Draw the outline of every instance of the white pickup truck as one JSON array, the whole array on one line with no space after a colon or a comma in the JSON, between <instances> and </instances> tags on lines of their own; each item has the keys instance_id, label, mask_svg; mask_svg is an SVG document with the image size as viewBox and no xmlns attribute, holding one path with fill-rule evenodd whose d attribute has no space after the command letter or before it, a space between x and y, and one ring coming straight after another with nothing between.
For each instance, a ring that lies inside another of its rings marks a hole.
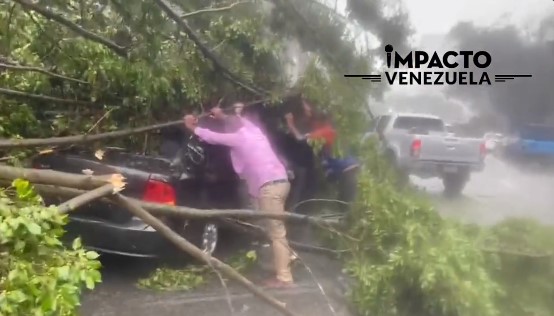
<instances>
[{"instance_id":1,"label":"white pickup truck","mask_svg":"<svg viewBox=\"0 0 554 316\"><path fill-rule=\"evenodd\" d=\"M395 113L380 116L376 118L374 128L364 137L377 136L382 152L399 172L405 182L410 174L425 178L440 177L443 181L446 196L456 196L461 193L470 177L470 173L483 170L486 151L484 140L480 138L460 138L449 132L447 127L443 120L436 116L423 114L404 114Z\"/></svg>"}]
</instances>

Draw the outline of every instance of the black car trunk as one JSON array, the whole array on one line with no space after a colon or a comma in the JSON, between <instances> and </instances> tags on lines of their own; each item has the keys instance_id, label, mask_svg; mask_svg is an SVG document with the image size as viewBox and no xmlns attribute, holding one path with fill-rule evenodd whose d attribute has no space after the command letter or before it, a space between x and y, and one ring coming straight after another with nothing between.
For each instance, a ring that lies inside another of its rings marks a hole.
<instances>
[{"instance_id":1,"label":"black car trunk","mask_svg":"<svg viewBox=\"0 0 554 316\"><path fill-rule=\"evenodd\" d=\"M150 181L171 183L170 176L166 174L170 168L170 161L159 158L131 154L119 151L108 150L98 157L86 150L73 150L67 153L57 152L40 155L33 160L33 168L48 169L77 174L86 174L88 169L95 175L102 175L120 173L125 177L126 186L121 193L126 196L138 199L144 199L146 188ZM132 216L128 211L113 204L100 201L94 201L82 207L77 211L79 217L108 221L113 223L122 224L130 221ZM46 204L58 204L64 201L59 198L53 197L44 197Z\"/></svg>"}]
</instances>

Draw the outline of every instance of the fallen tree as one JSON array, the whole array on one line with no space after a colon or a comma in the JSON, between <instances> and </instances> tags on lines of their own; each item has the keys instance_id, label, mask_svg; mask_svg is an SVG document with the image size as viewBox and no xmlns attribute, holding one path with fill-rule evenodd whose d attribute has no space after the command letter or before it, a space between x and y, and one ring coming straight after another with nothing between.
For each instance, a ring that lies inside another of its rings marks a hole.
<instances>
[{"instance_id":1,"label":"fallen tree","mask_svg":"<svg viewBox=\"0 0 554 316\"><path fill-rule=\"evenodd\" d=\"M36 189L39 193L52 196L56 195L71 198L78 197L89 193L87 190L94 190L109 184L117 183L123 180L122 176L117 174L97 176L89 175L82 175L50 170L11 167L11 166L0 165L0 184L9 185L14 179L23 179L33 183ZM198 209L182 206L173 206L164 204L152 203L128 198L143 208L156 215L179 217L190 219L200 219L232 217L237 218L264 219L263 218L294 221L301 223L307 223L318 226L333 224L335 222L311 216L286 212L281 214L267 213L243 209L233 210ZM103 198L104 196L100 194L95 198ZM104 201L112 203L109 199L104 198Z\"/></svg>"},{"instance_id":2,"label":"fallen tree","mask_svg":"<svg viewBox=\"0 0 554 316\"><path fill-rule=\"evenodd\" d=\"M87 203L99 199L120 205L141 219L182 250L196 259L209 265L213 268L239 283L255 295L271 305L285 315L293 316L295 314L286 308L285 304L267 294L230 266L205 253L182 237L149 212L147 208L153 213L190 218L221 218L225 217L260 218L269 218L285 220L295 220L321 226L326 225L326 221L308 216L288 213L280 214L274 214L244 210L202 210L184 207L180 207L151 203L147 203L134 199L125 197L118 193L123 189L125 184L121 175L117 174L98 176L73 174L49 170L40 170L0 166L0 185L10 184L12 180L21 178L36 183L36 190L41 193L66 196L72 198L58 206L58 212L63 213L70 212ZM65 186L71 186L78 189L69 188Z\"/></svg>"},{"instance_id":3,"label":"fallen tree","mask_svg":"<svg viewBox=\"0 0 554 316\"><path fill-rule=\"evenodd\" d=\"M173 121L170 122L141 127L115 131L91 135L86 134L73 136L29 139L0 139L0 149L6 149L47 146L52 146L89 143L97 141L123 137L147 132L181 124L182 124L182 121Z\"/></svg>"}]
</instances>

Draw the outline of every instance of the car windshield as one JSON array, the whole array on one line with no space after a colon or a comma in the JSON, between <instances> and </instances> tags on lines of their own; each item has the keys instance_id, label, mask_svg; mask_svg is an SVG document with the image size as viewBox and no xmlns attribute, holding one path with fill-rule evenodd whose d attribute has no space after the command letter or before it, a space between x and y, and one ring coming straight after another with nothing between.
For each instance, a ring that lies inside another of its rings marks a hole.
<instances>
[{"instance_id":1,"label":"car windshield","mask_svg":"<svg viewBox=\"0 0 554 316\"><path fill-rule=\"evenodd\" d=\"M428 132L436 131L437 132L445 132L445 127L443 121L439 119L433 118L422 117L412 116L404 116L396 118L393 128L398 129L408 130L415 129Z\"/></svg>"}]
</instances>

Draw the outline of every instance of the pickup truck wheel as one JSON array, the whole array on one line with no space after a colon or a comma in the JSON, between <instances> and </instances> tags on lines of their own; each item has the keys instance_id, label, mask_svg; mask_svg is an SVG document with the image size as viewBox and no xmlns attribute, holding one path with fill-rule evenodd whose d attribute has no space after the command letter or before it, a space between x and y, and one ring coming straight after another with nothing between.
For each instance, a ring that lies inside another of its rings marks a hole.
<instances>
[{"instance_id":1,"label":"pickup truck wheel","mask_svg":"<svg viewBox=\"0 0 554 316\"><path fill-rule=\"evenodd\" d=\"M445 196L450 197L458 197L462 192L467 182L468 178L467 174L445 174L443 177L444 192Z\"/></svg>"}]
</instances>

